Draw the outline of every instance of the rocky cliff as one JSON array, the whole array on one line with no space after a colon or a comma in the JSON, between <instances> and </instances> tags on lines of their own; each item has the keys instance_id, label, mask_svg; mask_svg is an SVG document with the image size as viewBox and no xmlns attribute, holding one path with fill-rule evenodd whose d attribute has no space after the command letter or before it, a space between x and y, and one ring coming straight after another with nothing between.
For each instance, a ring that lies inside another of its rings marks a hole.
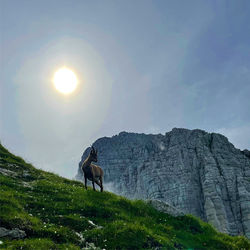
<instances>
[{"instance_id":1,"label":"rocky cliff","mask_svg":"<svg viewBox=\"0 0 250 250\"><path fill-rule=\"evenodd\" d=\"M98 149L98 164L104 169L105 175L105 182L104 189L108 187L113 189L112 191L130 198L149 199L155 199L164 201L177 208L185 213L190 213L212 224L220 231L233 235L244 234L250 239L250 162L249 151L241 151L233 146L224 135L197 130L179 129L175 128L166 134L150 135L123 132L110 138L106 137L98 139L93 145ZM89 148L84 151L80 164L88 156ZM76 178L82 180L82 173L79 168Z\"/></svg>"}]
</instances>

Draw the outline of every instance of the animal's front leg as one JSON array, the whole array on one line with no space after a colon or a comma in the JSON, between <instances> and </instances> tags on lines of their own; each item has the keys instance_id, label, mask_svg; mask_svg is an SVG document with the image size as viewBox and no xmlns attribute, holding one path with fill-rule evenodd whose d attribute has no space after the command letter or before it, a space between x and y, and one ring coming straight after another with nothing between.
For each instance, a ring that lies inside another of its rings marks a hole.
<instances>
[{"instance_id":1,"label":"animal's front leg","mask_svg":"<svg viewBox=\"0 0 250 250\"><path fill-rule=\"evenodd\" d=\"M87 191L87 178L88 177L84 176L85 180L85 188Z\"/></svg>"},{"instance_id":2,"label":"animal's front leg","mask_svg":"<svg viewBox=\"0 0 250 250\"><path fill-rule=\"evenodd\" d=\"M94 181L94 177L92 180L93 190L96 191L95 188Z\"/></svg>"}]
</instances>

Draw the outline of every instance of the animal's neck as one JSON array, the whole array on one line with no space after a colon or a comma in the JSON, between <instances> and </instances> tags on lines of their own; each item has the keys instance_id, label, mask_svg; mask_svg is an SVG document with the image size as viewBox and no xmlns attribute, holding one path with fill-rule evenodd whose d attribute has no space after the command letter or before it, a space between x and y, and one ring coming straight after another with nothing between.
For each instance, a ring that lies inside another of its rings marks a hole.
<instances>
[{"instance_id":1,"label":"animal's neck","mask_svg":"<svg viewBox=\"0 0 250 250\"><path fill-rule=\"evenodd\" d=\"M91 164L91 160L92 161L90 156L86 157L88 158L83 162L82 168L87 167Z\"/></svg>"}]
</instances>

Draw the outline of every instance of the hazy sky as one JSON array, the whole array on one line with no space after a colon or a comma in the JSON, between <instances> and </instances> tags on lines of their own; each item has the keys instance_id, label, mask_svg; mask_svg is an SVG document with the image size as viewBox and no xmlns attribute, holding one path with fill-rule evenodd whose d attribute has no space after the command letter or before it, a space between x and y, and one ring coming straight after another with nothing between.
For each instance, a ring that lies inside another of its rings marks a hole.
<instances>
[{"instance_id":1,"label":"hazy sky","mask_svg":"<svg viewBox=\"0 0 250 250\"><path fill-rule=\"evenodd\" d=\"M37 167L52 171L67 177L73 177L76 173L79 160L84 149L100 137L113 135L123 131L151 133L165 133L176 127L203 129L210 132L221 132L239 149L250 148L250 0L214 1L178 1L116 0L112 1L78 0L39 1L33 0L0 0L0 139L3 145ZM65 96L56 91L51 80L55 71L62 66L66 66L74 70L79 80L77 91L71 95Z\"/></svg>"}]
</instances>

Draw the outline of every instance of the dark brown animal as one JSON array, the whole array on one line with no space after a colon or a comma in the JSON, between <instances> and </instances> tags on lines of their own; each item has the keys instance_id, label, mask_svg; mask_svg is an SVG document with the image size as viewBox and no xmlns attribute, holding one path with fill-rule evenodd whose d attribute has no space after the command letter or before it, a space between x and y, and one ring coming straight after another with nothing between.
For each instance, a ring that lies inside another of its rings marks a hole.
<instances>
[{"instance_id":1,"label":"dark brown animal","mask_svg":"<svg viewBox=\"0 0 250 250\"><path fill-rule=\"evenodd\" d=\"M93 160L93 162L97 162L97 149L96 151L92 145L91 150L91 151L89 155L82 164L81 167L82 170L84 174L85 183L85 187L87 191L87 180L88 178L91 182L92 180L93 190L96 191L94 183L96 183L99 187L100 185L101 193L103 190L103 170L98 166L91 163Z\"/></svg>"}]
</instances>

